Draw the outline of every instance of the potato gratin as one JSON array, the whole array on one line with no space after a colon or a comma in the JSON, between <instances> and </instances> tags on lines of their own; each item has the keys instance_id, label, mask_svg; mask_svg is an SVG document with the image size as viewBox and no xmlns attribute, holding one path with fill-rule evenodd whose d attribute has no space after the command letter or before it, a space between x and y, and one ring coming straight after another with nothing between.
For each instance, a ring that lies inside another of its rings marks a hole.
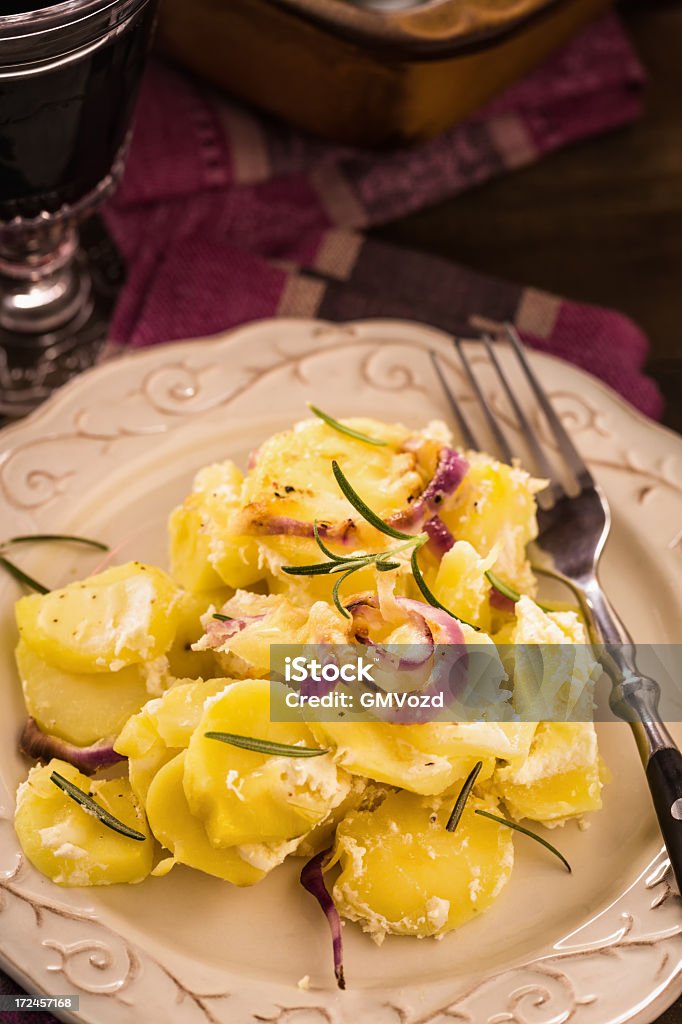
<instances>
[{"instance_id":1,"label":"potato gratin","mask_svg":"<svg viewBox=\"0 0 682 1024\"><path fill-rule=\"evenodd\" d=\"M575 610L546 611L534 601L536 583L525 549L536 534L535 496L544 483L481 452L455 451L446 427L437 421L418 431L369 419L337 421L318 415L266 440L243 472L230 460L200 469L191 492L170 515L170 571L138 562L115 566L58 590L22 597L16 606L19 640L16 656L29 717L21 746L39 762L17 790L16 829L27 858L45 875L64 887L137 882L184 865L242 887L257 883L290 856L311 859L301 879L319 897L324 878L332 893L327 911L357 922L379 943L386 934L440 937L489 907L512 874L516 833L510 822L554 826L600 808L603 777L592 723L432 722L270 721L270 644L352 644L359 636L388 645L426 637L434 644L588 644L583 622ZM392 535L361 515L340 486L335 466ZM453 831L446 829L456 799L478 765L472 790ZM296 572L332 559L351 572ZM245 747L206 736L218 732L261 741Z\"/></svg>"}]
</instances>

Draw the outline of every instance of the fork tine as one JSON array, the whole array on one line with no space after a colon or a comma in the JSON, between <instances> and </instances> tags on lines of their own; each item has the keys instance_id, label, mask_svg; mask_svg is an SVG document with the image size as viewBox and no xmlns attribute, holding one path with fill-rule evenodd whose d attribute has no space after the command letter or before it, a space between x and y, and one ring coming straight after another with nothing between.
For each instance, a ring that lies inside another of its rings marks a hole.
<instances>
[{"instance_id":1,"label":"fork tine","mask_svg":"<svg viewBox=\"0 0 682 1024\"><path fill-rule=\"evenodd\" d=\"M560 450L578 484L582 488L593 484L593 479L587 467L572 442L531 367L518 334L514 327L509 324L505 324L505 331L514 349L540 407L544 414Z\"/></svg>"},{"instance_id":2,"label":"fork tine","mask_svg":"<svg viewBox=\"0 0 682 1024\"><path fill-rule=\"evenodd\" d=\"M454 343L472 389L486 417L488 424L505 461L511 463L513 459L513 454L505 436L501 429L497 419L494 415L487 400L471 367L469 360L464 351L461 339L456 337Z\"/></svg>"},{"instance_id":3,"label":"fork tine","mask_svg":"<svg viewBox=\"0 0 682 1024\"><path fill-rule=\"evenodd\" d=\"M496 371L526 442L534 458L540 474L549 481L548 487L543 490L541 494L549 493L554 501L564 495L563 487L554 477L553 469L532 428L518 400L511 387L499 361L494 344L489 335L483 335L483 341L491 361Z\"/></svg>"},{"instance_id":4,"label":"fork tine","mask_svg":"<svg viewBox=\"0 0 682 1024\"><path fill-rule=\"evenodd\" d=\"M479 446L469 424L464 415L452 389L446 379L435 351L429 349L429 354L437 377L459 427L465 447L471 449L477 449Z\"/></svg>"}]
</instances>

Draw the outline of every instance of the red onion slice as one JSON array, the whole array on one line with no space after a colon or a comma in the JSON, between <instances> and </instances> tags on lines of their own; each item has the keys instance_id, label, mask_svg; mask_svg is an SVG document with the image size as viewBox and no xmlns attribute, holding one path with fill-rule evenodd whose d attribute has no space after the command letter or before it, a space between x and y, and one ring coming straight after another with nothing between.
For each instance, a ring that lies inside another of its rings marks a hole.
<instances>
[{"instance_id":1,"label":"red onion slice","mask_svg":"<svg viewBox=\"0 0 682 1024\"><path fill-rule=\"evenodd\" d=\"M378 598L374 595L368 595L348 606L356 630L355 637L358 642L369 646L377 661L384 661L391 664L396 672L416 670L425 664L432 655L434 642L432 633L421 611L414 608L406 608L415 636L413 643L405 646L419 646L423 652L417 657L401 657L396 661L396 656L391 650L391 645L375 643L369 639L369 629L379 627L384 621L378 606ZM396 598L397 603L401 606L405 599ZM414 606L421 603L413 602Z\"/></svg>"},{"instance_id":2,"label":"red onion slice","mask_svg":"<svg viewBox=\"0 0 682 1024\"><path fill-rule=\"evenodd\" d=\"M287 536L314 538L314 527L313 523L297 520L291 517L279 516L274 516L252 521L249 525L250 530L260 535ZM323 523L318 523L318 533L324 539L329 539L348 544L352 541L357 528L355 523L351 518L338 523L331 524Z\"/></svg>"},{"instance_id":3,"label":"red onion slice","mask_svg":"<svg viewBox=\"0 0 682 1024\"><path fill-rule=\"evenodd\" d=\"M250 616L244 616L226 621L209 616L202 620L205 628L206 646L211 649L220 649L232 637L250 625L265 618L265 614Z\"/></svg>"},{"instance_id":4,"label":"red onion slice","mask_svg":"<svg viewBox=\"0 0 682 1024\"><path fill-rule=\"evenodd\" d=\"M503 594L494 587L491 587L489 591L489 603L491 607L507 613L514 614L515 610L515 602L505 594Z\"/></svg>"},{"instance_id":5,"label":"red onion slice","mask_svg":"<svg viewBox=\"0 0 682 1024\"><path fill-rule=\"evenodd\" d=\"M420 637L417 642L423 645L423 657L402 657L397 660L392 645L374 644L370 637L370 630L387 621L381 616L377 595L363 593L347 606L354 620L357 642L365 644L380 668L397 676L399 672L419 672L431 663L425 688L416 687L422 694L435 694L443 692L447 706L460 695L467 685L470 660L463 631L459 623L446 612L420 601L397 596L394 601L411 619ZM396 723L430 721L432 713L429 708L419 709L398 709L385 719ZM450 651L436 649L446 646Z\"/></svg>"},{"instance_id":6,"label":"red onion slice","mask_svg":"<svg viewBox=\"0 0 682 1024\"><path fill-rule=\"evenodd\" d=\"M431 480L420 496L409 508L389 518L386 522L400 529L417 527L428 514L435 515L445 498L453 494L461 484L469 467L467 460L453 449L443 445L440 451L436 470Z\"/></svg>"},{"instance_id":7,"label":"red onion slice","mask_svg":"<svg viewBox=\"0 0 682 1024\"><path fill-rule=\"evenodd\" d=\"M455 541L452 534L444 522L438 516L434 516L424 524L424 531L429 537L429 548L437 557L442 558L444 554L454 546Z\"/></svg>"},{"instance_id":8,"label":"red onion slice","mask_svg":"<svg viewBox=\"0 0 682 1024\"><path fill-rule=\"evenodd\" d=\"M44 733L33 718L29 717L24 727L20 740L20 750L34 759L45 762L54 758L58 758L71 764L84 774L91 775L99 769L108 767L128 759L124 756L113 749L114 738L104 739L87 747L80 747L53 735Z\"/></svg>"},{"instance_id":9,"label":"red onion slice","mask_svg":"<svg viewBox=\"0 0 682 1024\"><path fill-rule=\"evenodd\" d=\"M397 597L397 602L400 606L423 618L432 635L432 643L437 644L452 644L461 645L465 643L465 639L459 621L451 616L447 612L423 602L407 598Z\"/></svg>"},{"instance_id":10,"label":"red onion slice","mask_svg":"<svg viewBox=\"0 0 682 1024\"><path fill-rule=\"evenodd\" d=\"M332 851L328 848L315 856L305 864L301 872L300 881L302 885L318 902L328 921L332 937L334 971L339 989L345 989L345 982L343 960L343 944L341 920L337 909L324 881L323 866Z\"/></svg>"}]
</instances>

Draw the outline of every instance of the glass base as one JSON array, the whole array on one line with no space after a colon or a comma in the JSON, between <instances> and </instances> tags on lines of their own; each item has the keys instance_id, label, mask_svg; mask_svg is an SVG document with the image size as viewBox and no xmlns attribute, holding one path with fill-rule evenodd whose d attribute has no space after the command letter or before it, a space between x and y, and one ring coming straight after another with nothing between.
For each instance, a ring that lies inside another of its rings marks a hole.
<instances>
[{"instance_id":1,"label":"glass base","mask_svg":"<svg viewBox=\"0 0 682 1024\"><path fill-rule=\"evenodd\" d=\"M59 278L41 287L54 287L64 305L61 310L62 320L70 302L75 315L51 330L49 323L36 322L34 331L12 330L12 301L5 296L0 327L0 423L27 415L70 378L93 365L106 339L108 326L124 277L123 263L100 217L94 216L79 227L80 246L75 258L75 273L70 275L71 283L60 292L61 285ZM22 312L22 328L25 323L25 308Z\"/></svg>"}]
</instances>

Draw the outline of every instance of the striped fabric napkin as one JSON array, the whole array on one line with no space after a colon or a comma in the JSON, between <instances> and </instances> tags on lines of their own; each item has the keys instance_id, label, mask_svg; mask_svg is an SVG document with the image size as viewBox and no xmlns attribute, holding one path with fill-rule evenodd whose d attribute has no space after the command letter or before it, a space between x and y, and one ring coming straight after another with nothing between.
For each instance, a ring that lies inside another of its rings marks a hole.
<instances>
[{"instance_id":1,"label":"striped fabric napkin","mask_svg":"<svg viewBox=\"0 0 682 1024\"><path fill-rule=\"evenodd\" d=\"M540 158L546 152L633 120L640 111L644 73L614 14L591 25L543 67L463 123L430 142L382 153L324 144L233 102L207 85L159 62L150 69L139 104L136 129L124 182L106 211L108 224L129 266L129 277L119 303L105 357L125 346L139 347L175 339L207 335L250 320L277 315L318 316L338 320L367 316L395 316L424 321L450 331L465 331L473 315L514 321L527 342L578 364L605 380L648 415L659 416L662 405L654 385L639 373L647 349L646 339L632 323L619 314L485 278L457 265L367 239L362 230L403 215Z\"/></svg>"}]
</instances>

